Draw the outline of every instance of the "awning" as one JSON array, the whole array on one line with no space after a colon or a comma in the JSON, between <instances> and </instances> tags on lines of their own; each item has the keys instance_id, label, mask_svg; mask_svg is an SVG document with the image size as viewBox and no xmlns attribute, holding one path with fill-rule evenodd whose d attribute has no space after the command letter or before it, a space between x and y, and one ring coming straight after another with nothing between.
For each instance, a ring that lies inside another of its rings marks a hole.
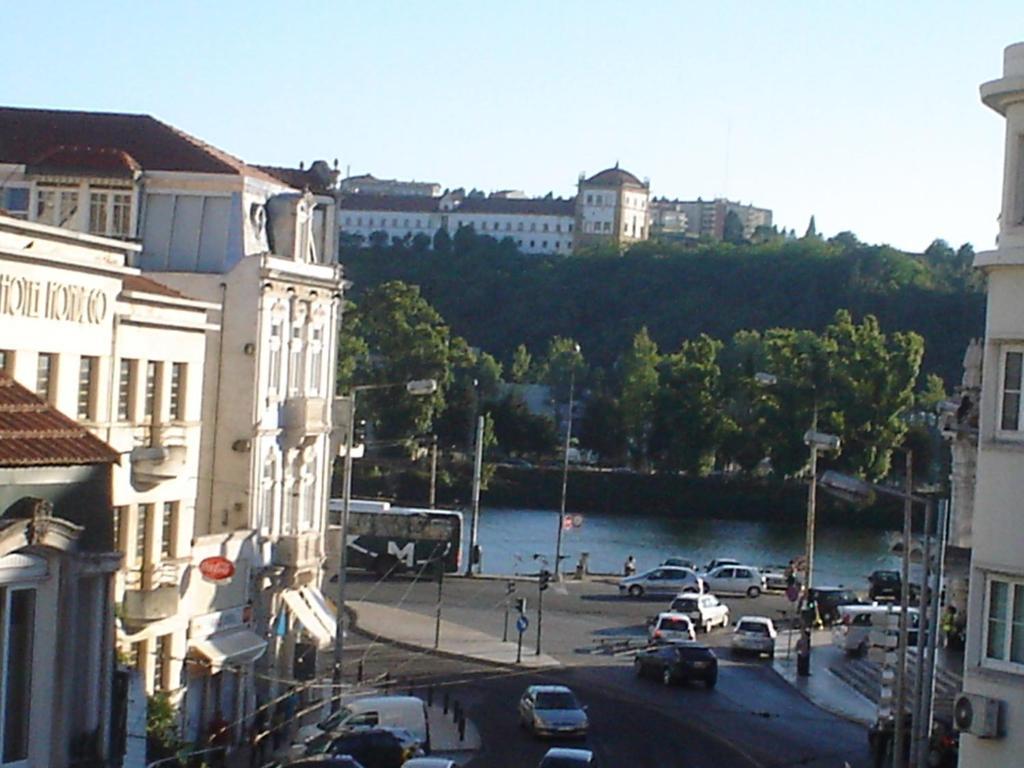
<instances>
[{"instance_id":1,"label":"awning","mask_svg":"<svg viewBox=\"0 0 1024 768\"><path fill-rule=\"evenodd\" d=\"M287 590L282 593L283 598L289 609L307 632L313 637L319 647L323 648L333 643L335 635L336 622L319 590L311 587L302 587L297 590Z\"/></svg>"},{"instance_id":2,"label":"awning","mask_svg":"<svg viewBox=\"0 0 1024 768\"><path fill-rule=\"evenodd\" d=\"M200 640L189 640L189 647L207 659L215 670L229 664L249 664L260 658L267 648L267 642L248 629L236 628L215 634Z\"/></svg>"}]
</instances>

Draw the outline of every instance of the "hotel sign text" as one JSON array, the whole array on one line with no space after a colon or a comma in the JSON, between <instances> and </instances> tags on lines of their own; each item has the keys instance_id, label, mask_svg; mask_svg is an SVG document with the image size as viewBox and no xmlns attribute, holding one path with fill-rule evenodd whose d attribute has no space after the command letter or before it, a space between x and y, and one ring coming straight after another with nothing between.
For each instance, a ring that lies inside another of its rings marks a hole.
<instances>
[{"instance_id":1,"label":"hotel sign text","mask_svg":"<svg viewBox=\"0 0 1024 768\"><path fill-rule=\"evenodd\" d=\"M34 280L23 277L0 274L0 316L17 316L89 324L98 324L104 321L108 313L109 305L106 293L99 289L59 282Z\"/></svg>"}]
</instances>

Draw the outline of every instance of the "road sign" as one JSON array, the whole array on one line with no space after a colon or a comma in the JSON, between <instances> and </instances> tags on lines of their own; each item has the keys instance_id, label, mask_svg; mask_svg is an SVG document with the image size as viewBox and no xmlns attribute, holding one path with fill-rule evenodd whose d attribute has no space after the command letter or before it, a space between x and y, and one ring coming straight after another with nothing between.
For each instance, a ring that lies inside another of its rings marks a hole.
<instances>
[{"instance_id":1,"label":"road sign","mask_svg":"<svg viewBox=\"0 0 1024 768\"><path fill-rule=\"evenodd\" d=\"M568 515L563 516L562 526L563 530L568 531L572 529L573 525L572 516Z\"/></svg>"},{"instance_id":2,"label":"road sign","mask_svg":"<svg viewBox=\"0 0 1024 768\"><path fill-rule=\"evenodd\" d=\"M578 528L582 527L584 520L583 514L573 514L572 517L572 523L573 527Z\"/></svg>"},{"instance_id":3,"label":"road sign","mask_svg":"<svg viewBox=\"0 0 1024 768\"><path fill-rule=\"evenodd\" d=\"M525 632L529 625L529 621L527 617L521 614L516 621L516 627L517 631L521 634Z\"/></svg>"}]
</instances>

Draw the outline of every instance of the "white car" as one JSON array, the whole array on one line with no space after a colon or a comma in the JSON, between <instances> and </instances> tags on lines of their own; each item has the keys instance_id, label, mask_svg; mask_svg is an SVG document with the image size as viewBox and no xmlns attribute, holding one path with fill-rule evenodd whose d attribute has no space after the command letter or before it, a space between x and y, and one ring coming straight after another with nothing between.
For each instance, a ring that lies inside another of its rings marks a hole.
<instances>
[{"instance_id":1,"label":"white car","mask_svg":"<svg viewBox=\"0 0 1024 768\"><path fill-rule=\"evenodd\" d=\"M649 637L656 642L667 642L687 640L692 641L696 639L696 635L693 623L687 614L669 611L659 613L649 628Z\"/></svg>"},{"instance_id":2,"label":"white car","mask_svg":"<svg viewBox=\"0 0 1024 768\"><path fill-rule=\"evenodd\" d=\"M832 629L833 644L851 656L860 656L866 653L871 643L871 633L873 629L883 631L888 628L895 629L898 625L901 609L900 605L884 604L871 605L844 605L837 608L839 617ZM918 608L911 607L907 610L910 621L908 629L909 635L908 642L912 645L916 644L919 621Z\"/></svg>"},{"instance_id":3,"label":"white car","mask_svg":"<svg viewBox=\"0 0 1024 768\"><path fill-rule=\"evenodd\" d=\"M745 595L752 598L758 597L765 588L764 578L756 567L742 565L723 565L715 568L703 576L709 591L716 593Z\"/></svg>"},{"instance_id":4,"label":"white car","mask_svg":"<svg viewBox=\"0 0 1024 768\"><path fill-rule=\"evenodd\" d=\"M673 596L682 592L695 592L699 593L704 591L704 582L692 569L680 567L666 566L659 566L642 573L620 579L618 586L620 592L624 592L633 597L640 597L646 594L667 594Z\"/></svg>"},{"instance_id":5,"label":"white car","mask_svg":"<svg viewBox=\"0 0 1024 768\"><path fill-rule=\"evenodd\" d=\"M736 623L731 641L731 646L735 651L761 654L774 655L777 632L771 619L763 616L743 616Z\"/></svg>"},{"instance_id":6,"label":"white car","mask_svg":"<svg viewBox=\"0 0 1024 768\"><path fill-rule=\"evenodd\" d=\"M687 614L695 626L709 633L714 626L728 627L729 623L729 610L727 606L719 601L714 594L680 594L675 597L670 606L670 611Z\"/></svg>"},{"instance_id":7,"label":"white car","mask_svg":"<svg viewBox=\"0 0 1024 768\"><path fill-rule=\"evenodd\" d=\"M709 572L723 565L740 565L739 561L733 558L713 558L703 569L704 572Z\"/></svg>"}]
</instances>

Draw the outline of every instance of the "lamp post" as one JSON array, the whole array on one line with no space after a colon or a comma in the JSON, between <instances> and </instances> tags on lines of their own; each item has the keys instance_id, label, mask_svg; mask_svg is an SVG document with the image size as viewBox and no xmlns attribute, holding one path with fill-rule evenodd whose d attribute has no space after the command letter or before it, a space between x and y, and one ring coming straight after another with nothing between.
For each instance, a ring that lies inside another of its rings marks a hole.
<instances>
[{"instance_id":1,"label":"lamp post","mask_svg":"<svg viewBox=\"0 0 1024 768\"><path fill-rule=\"evenodd\" d=\"M822 450L838 451L841 446L840 437L831 434L819 432L817 427L818 417L817 391L815 389L811 428L803 434L803 442L808 446L810 453L809 465L810 481L808 490L805 541L803 590L798 605L798 614L800 618L800 639L798 643L797 672L799 676L809 676L811 655L811 627L804 606L808 598L812 583L815 542L816 516L817 466L818 453ZM770 373L758 372L754 377L756 383L762 386L773 386L778 383L778 377Z\"/></svg>"},{"instance_id":2,"label":"lamp post","mask_svg":"<svg viewBox=\"0 0 1024 768\"><path fill-rule=\"evenodd\" d=\"M344 474L340 528L340 540L338 560L338 599L336 607L336 619L332 682L335 695L331 696L331 710L336 712L340 705L340 690L342 682L342 663L344 648L344 626L347 556L347 537L351 498L353 448L357 392L375 390L404 386L409 394L415 396L424 396L432 394L437 391L437 381L432 378L401 383L362 385L352 387L347 398L348 408L344 447Z\"/></svg>"},{"instance_id":3,"label":"lamp post","mask_svg":"<svg viewBox=\"0 0 1024 768\"><path fill-rule=\"evenodd\" d=\"M563 456L563 465L560 506L556 539L556 546L554 566L554 577L556 581L561 581L561 555L564 519L566 510L567 485L569 458L569 452L571 444L574 402L575 365L574 363L570 372L570 380L567 425ZM575 344L573 349L577 355L580 351L579 344Z\"/></svg>"}]
</instances>

